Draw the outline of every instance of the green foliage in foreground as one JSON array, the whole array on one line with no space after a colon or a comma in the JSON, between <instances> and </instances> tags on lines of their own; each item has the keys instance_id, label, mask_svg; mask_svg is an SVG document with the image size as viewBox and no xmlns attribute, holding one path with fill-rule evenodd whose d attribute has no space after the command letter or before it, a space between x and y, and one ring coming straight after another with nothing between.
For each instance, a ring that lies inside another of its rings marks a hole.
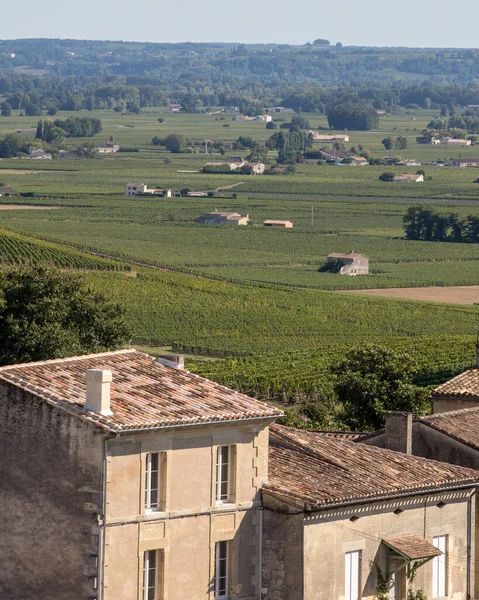
<instances>
[{"instance_id":1,"label":"green foliage in foreground","mask_svg":"<svg viewBox=\"0 0 479 600\"><path fill-rule=\"evenodd\" d=\"M63 274L53 269L41 266L11 268L0 273L0 364L4 365L57 358L111 350L126 342L128 331L121 307L108 301L104 295L93 291L84 285L78 277Z\"/></svg>"},{"instance_id":2,"label":"green foliage in foreground","mask_svg":"<svg viewBox=\"0 0 479 600\"><path fill-rule=\"evenodd\" d=\"M384 418L387 411L394 410L412 412L416 417L428 412L427 391L419 388L413 384L416 366L407 354L380 347L364 346L347 352L346 356L331 368L334 379L334 388L340 408L339 420L349 429L358 431L377 430L384 426Z\"/></svg>"}]
</instances>

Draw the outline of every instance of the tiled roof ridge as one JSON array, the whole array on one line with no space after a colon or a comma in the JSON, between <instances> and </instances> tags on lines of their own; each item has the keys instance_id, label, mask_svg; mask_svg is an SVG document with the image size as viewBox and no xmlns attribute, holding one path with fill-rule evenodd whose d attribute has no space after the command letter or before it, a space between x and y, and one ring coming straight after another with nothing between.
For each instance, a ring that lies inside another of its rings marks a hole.
<instances>
[{"instance_id":1,"label":"tiled roof ridge","mask_svg":"<svg viewBox=\"0 0 479 600\"><path fill-rule=\"evenodd\" d=\"M130 353L136 353L141 354L145 357L149 355L140 352L132 348L122 349L114 351L107 351L99 353L52 359L41 361L34 361L26 363L22 363L0 366L0 378L2 372L5 372L11 369L44 365L70 362L74 361L94 358L98 358L106 356L111 356Z\"/></svg>"},{"instance_id":2,"label":"tiled roof ridge","mask_svg":"<svg viewBox=\"0 0 479 600\"><path fill-rule=\"evenodd\" d=\"M475 406L458 409L451 411L421 416L414 419L415 422L426 422L428 423L434 420L444 419L451 416L462 415L474 412L479 410L479 405Z\"/></svg>"}]
</instances>

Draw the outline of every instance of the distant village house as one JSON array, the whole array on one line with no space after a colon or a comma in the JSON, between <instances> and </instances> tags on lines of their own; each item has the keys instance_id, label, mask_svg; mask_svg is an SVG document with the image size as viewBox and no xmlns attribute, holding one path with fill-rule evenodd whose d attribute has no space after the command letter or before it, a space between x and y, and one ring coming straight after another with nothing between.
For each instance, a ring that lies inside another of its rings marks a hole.
<instances>
[{"instance_id":1,"label":"distant village house","mask_svg":"<svg viewBox=\"0 0 479 600\"><path fill-rule=\"evenodd\" d=\"M403 183L420 182L424 182L424 176L421 174L405 174L394 177L392 181L395 182Z\"/></svg>"},{"instance_id":2,"label":"distant village house","mask_svg":"<svg viewBox=\"0 0 479 600\"><path fill-rule=\"evenodd\" d=\"M0 186L0 197L4 196L19 195L20 193L13 188L9 186Z\"/></svg>"},{"instance_id":3,"label":"distant village house","mask_svg":"<svg viewBox=\"0 0 479 600\"><path fill-rule=\"evenodd\" d=\"M196 223L204 224L217 225L227 224L236 225L248 225L249 221L249 215L243 216L241 214L234 212L222 212L214 211L212 212L201 216L195 219Z\"/></svg>"},{"instance_id":4,"label":"distant village house","mask_svg":"<svg viewBox=\"0 0 479 600\"><path fill-rule=\"evenodd\" d=\"M293 224L291 221L285 220L265 220L263 223L264 226L269 227L289 228L293 228Z\"/></svg>"},{"instance_id":5,"label":"distant village house","mask_svg":"<svg viewBox=\"0 0 479 600\"><path fill-rule=\"evenodd\" d=\"M125 187L125 196L148 195L155 195L167 197L172 197L173 194L171 189L155 188L149 189L146 184L142 183L128 183Z\"/></svg>"}]
</instances>

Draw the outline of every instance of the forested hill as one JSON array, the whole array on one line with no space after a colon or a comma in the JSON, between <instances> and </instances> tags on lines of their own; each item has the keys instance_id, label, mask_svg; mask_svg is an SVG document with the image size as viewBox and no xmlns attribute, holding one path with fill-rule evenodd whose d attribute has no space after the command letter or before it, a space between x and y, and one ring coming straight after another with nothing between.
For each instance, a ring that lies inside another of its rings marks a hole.
<instances>
[{"instance_id":1,"label":"forested hill","mask_svg":"<svg viewBox=\"0 0 479 600\"><path fill-rule=\"evenodd\" d=\"M433 102L467 104L479 103L477 80L479 73L479 50L342 47L340 43L329 45L323 40L299 46L264 44L183 43L179 44L37 39L0 41L0 96L14 100L14 94L27 94L32 103L43 108L51 106L65 110L111 108L120 100L141 107L166 105L170 102L183 103L183 110L193 111L201 107L234 104L256 100L262 105L281 102L284 106L321 111L324 105L330 103L332 93L336 101L370 101L380 108L385 104L423 103L426 97Z\"/></svg>"}]
</instances>

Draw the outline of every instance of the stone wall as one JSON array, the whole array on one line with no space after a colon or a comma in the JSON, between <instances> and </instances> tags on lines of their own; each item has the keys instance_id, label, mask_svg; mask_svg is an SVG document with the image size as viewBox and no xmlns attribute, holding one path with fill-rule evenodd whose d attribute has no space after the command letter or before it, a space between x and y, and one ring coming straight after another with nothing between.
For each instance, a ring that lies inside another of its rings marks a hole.
<instances>
[{"instance_id":1,"label":"stone wall","mask_svg":"<svg viewBox=\"0 0 479 600\"><path fill-rule=\"evenodd\" d=\"M97 558L99 539L96 515L101 509L101 474L103 445L101 435L90 425L10 384L0 382L0 597L11 600L40 600L49 598L57 600L78 600L83 597L95 597Z\"/></svg>"},{"instance_id":2,"label":"stone wall","mask_svg":"<svg viewBox=\"0 0 479 600\"><path fill-rule=\"evenodd\" d=\"M277 501L268 495L264 494L263 527L263 600L303 600L304 596L303 568L304 562L304 547L303 514L298 514L290 507Z\"/></svg>"}]
</instances>

